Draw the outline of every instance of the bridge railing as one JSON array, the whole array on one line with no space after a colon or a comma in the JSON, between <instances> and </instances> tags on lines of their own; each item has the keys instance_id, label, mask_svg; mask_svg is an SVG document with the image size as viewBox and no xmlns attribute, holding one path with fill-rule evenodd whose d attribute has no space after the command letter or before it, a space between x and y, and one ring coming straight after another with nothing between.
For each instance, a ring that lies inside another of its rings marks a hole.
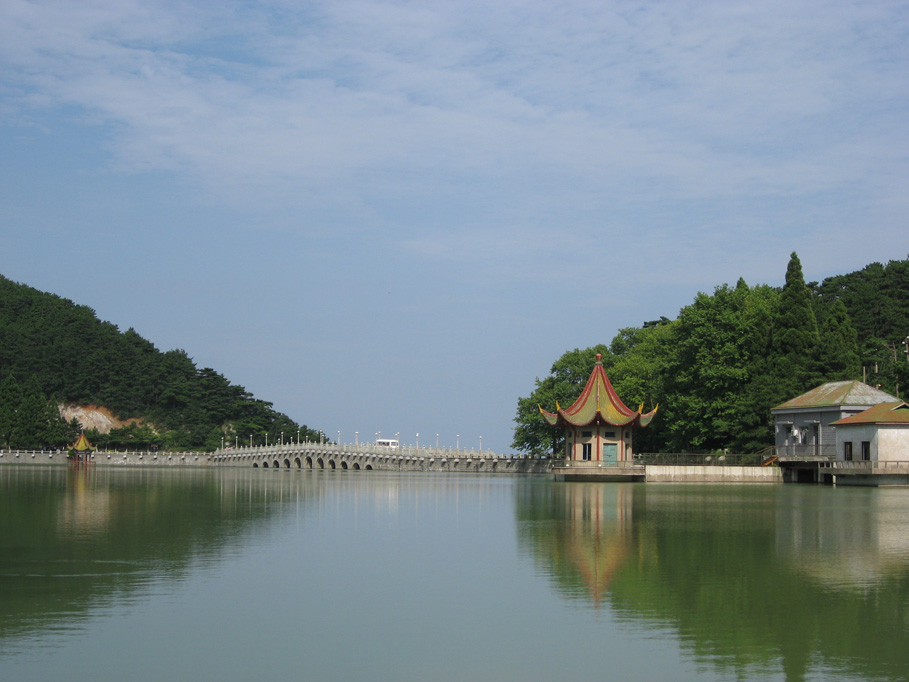
<instances>
[{"instance_id":1,"label":"bridge railing","mask_svg":"<svg viewBox=\"0 0 909 682\"><path fill-rule=\"evenodd\" d=\"M198 451L145 450L96 450L88 453L89 459L95 461L114 461L123 459L136 460L157 460L174 459L196 461L208 461L213 453ZM0 449L0 464L43 462L56 463L64 463L68 460L69 450L65 449L44 450Z\"/></svg>"},{"instance_id":2,"label":"bridge railing","mask_svg":"<svg viewBox=\"0 0 909 682\"><path fill-rule=\"evenodd\" d=\"M280 443L266 446L262 445L226 447L215 452L214 457L221 459L228 459L238 457L299 453L303 452L330 455L358 455L421 458L443 458L524 459L534 459L530 455L508 454L499 454L489 450L444 447L420 446L383 447L371 443L349 444L303 442L301 443Z\"/></svg>"}]
</instances>

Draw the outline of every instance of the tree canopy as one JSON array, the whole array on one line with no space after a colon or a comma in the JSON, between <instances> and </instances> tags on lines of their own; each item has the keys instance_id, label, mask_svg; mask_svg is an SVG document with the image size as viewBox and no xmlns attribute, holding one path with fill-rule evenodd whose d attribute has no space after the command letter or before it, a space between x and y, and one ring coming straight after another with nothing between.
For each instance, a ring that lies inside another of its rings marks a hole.
<instances>
[{"instance_id":1,"label":"tree canopy","mask_svg":"<svg viewBox=\"0 0 909 682\"><path fill-rule=\"evenodd\" d=\"M660 404L658 418L635 435L636 451L717 451L757 452L773 443L771 408L828 380L863 379L896 395L909 384L909 362L901 344L909 334L909 260L870 265L860 272L828 278L821 285L805 283L797 254L792 253L782 289L764 285L750 286L741 278L733 288L724 283L709 294L702 292L672 320L665 318L620 330L610 344L566 352L553 366L548 376L536 380L532 394L518 400L513 448L535 454L559 452L563 445L561 430L549 427L539 415L538 404L551 412L558 403L565 408L577 398L592 369L596 352L602 353L604 366L620 397L630 406Z\"/></svg>"},{"instance_id":2,"label":"tree canopy","mask_svg":"<svg viewBox=\"0 0 909 682\"><path fill-rule=\"evenodd\" d=\"M129 424L108 434L89 434L94 443L100 446L181 449L214 449L224 442L276 441L281 433L301 433L301 438L319 439L319 432L299 424L211 368L198 368L185 351L179 349L162 352L132 329L122 332L112 323L100 321L92 309L12 281L0 275L0 447L60 447L72 442L74 426L59 419L58 403L103 406Z\"/></svg>"}]
</instances>

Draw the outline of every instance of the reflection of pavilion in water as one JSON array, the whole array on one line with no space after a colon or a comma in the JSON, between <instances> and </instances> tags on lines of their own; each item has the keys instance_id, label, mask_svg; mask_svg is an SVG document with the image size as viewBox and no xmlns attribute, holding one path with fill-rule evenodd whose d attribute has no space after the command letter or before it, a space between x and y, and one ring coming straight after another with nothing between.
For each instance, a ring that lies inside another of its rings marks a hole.
<instances>
[{"instance_id":1,"label":"reflection of pavilion in water","mask_svg":"<svg viewBox=\"0 0 909 682\"><path fill-rule=\"evenodd\" d=\"M59 533L84 536L88 534L101 533L108 527L111 516L111 496L108 487L95 487L94 480L96 469L92 468L71 468L67 471L66 490L57 511L57 524Z\"/></svg>"},{"instance_id":2,"label":"reflection of pavilion in water","mask_svg":"<svg viewBox=\"0 0 909 682\"><path fill-rule=\"evenodd\" d=\"M575 591L586 594L597 608L610 590L615 574L632 558L632 504L634 485L605 485L594 483L577 483L553 488L556 508L559 512L560 522L554 538L556 544L552 548L558 563L576 575Z\"/></svg>"}]
</instances>

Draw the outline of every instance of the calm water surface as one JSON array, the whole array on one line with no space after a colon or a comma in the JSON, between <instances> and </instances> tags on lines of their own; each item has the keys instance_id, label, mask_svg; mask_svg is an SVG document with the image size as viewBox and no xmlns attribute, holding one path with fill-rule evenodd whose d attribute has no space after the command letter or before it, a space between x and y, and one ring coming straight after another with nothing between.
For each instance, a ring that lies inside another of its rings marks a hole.
<instances>
[{"instance_id":1,"label":"calm water surface","mask_svg":"<svg viewBox=\"0 0 909 682\"><path fill-rule=\"evenodd\" d=\"M857 489L788 485L556 484L545 478L326 471L97 469L93 471L0 467L0 680L421 680L909 680L909 489Z\"/></svg>"}]
</instances>

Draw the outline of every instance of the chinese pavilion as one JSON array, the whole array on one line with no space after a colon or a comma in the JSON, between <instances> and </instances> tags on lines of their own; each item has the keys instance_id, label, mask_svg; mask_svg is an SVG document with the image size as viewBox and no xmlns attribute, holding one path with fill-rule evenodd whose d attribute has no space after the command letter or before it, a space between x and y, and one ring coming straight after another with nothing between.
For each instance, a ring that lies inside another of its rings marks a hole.
<instances>
[{"instance_id":1,"label":"chinese pavilion","mask_svg":"<svg viewBox=\"0 0 909 682\"><path fill-rule=\"evenodd\" d=\"M89 463L94 446L88 440L83 431L71 448L70 460L74 463L79 464L85 464Z\"/></svg>"},{"instance_id":2,"label":"chinese pavilion","mask_svg":"<svg viewBox=\"0 0 909 682\"><path fill-rule=\"evenodd\" d=\"M617 395L603 367L601 354L597 354L595 365L582 393L570 407L563 409L556 402L556 413L547 412L540 405L540 412L551 426L560 426L564 429L566 443L565 458L571 461L589 461L604 465L623 466L632 464L632 433L635 428L649 425L656 413L657 407L646 414L642 412L643 404L636 410L629 409Z\"/></svg>"}]
</instances>

